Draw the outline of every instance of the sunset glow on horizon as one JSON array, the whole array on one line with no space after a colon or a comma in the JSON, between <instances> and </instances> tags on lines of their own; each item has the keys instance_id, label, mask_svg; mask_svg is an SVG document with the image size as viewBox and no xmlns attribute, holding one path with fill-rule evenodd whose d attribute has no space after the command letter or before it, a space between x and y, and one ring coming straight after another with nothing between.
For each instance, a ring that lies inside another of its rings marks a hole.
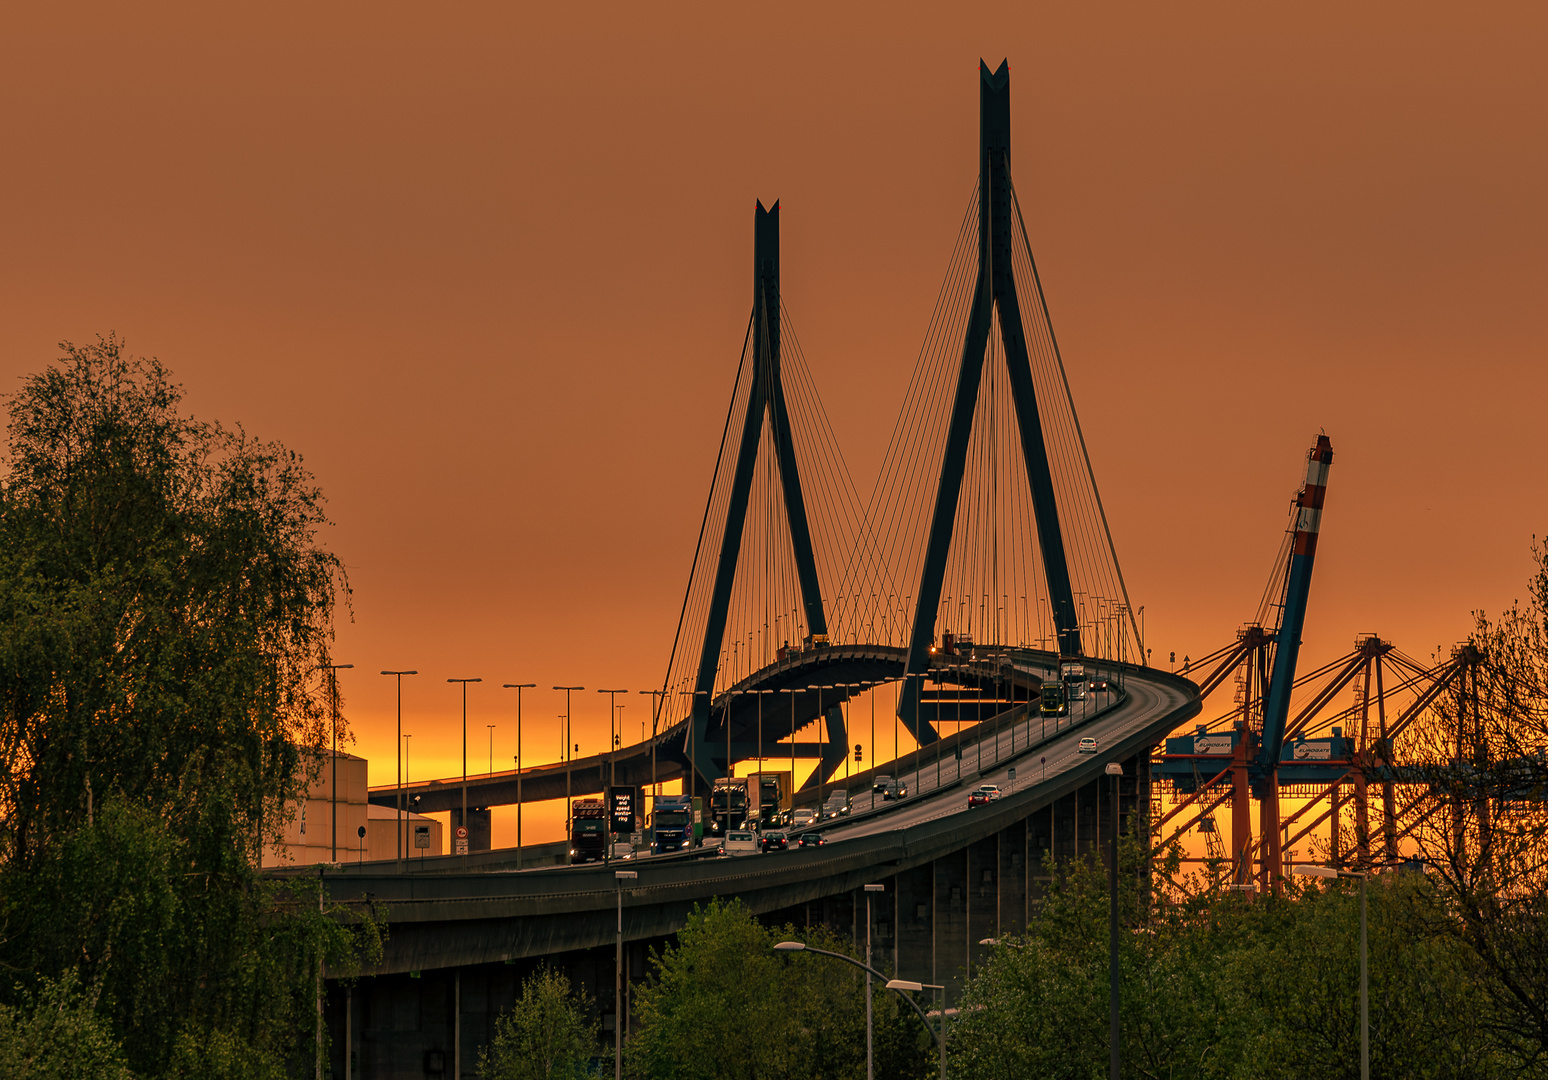
<instances>
[{"instance_id":1,"label":"sunset glow on horizon","mask_svg":"<svg viewBox=\"0 0 1548 1080\"><path fill-rule=\"evenodd\" d=\"M1541 138L1548 17L1542 6L1308 5L1268 12L1221 4L1094 10L1002 4L843 10L804 4L802 18L696 3L667 9L387 5L369 9L72 6L10 11L0 41L6 220L4 390L54 360L57 342L118 333L132 353L158 356L187 390L186 408L302 453L330 502L325 544L346 563L352 594L336 635L343 709L374 786L394 781L394 667L419 670L402 683L411 780L462 774L462 676L485 680L466 689L469 775L512 768L518 681L537 684L523 695L523 764L559 761L567 682L579 757L606 749L609 687L618 687L625 743L649 730L652 691L663 684L748 320L754 199L781 200L784 300L856 490L868 496L881 466L977 174L977 62L1011 59L1018 195L1111 531L1157 669L1223 646L1254 613L1280 547L1310 441L1325 430L1337 447L1300 667L1310 671L1374 632L1416 658L1443 657L1470 632L1474 609L1496 611L1524 593L1548 470L1537 414L1547 397L1548 147ZM913 746L882 689L852 703L864 768ZM559 839L563 801L525 810L524 840ZM495 809L494 844L515 843L514 808Z\"/></svg>"}]
</instances>

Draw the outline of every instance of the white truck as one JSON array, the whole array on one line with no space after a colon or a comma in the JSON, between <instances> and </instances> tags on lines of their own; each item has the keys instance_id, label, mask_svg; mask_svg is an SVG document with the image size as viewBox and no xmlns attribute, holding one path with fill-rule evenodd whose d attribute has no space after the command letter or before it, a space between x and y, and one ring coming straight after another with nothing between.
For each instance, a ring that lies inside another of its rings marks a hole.
<instances>
[{"instance_id":1,"label":"white truck","mask_svg":"<svg viewBox=\"0 0 1548 1080\"><path fill-rule=\"evenodd\" d=\"M1088 680L1082 661L1065 659L1060 661L1061 680L1065 688L1067 701L1073 701L1084 700L1087 696Z\"/></svg>"}]
</instances>

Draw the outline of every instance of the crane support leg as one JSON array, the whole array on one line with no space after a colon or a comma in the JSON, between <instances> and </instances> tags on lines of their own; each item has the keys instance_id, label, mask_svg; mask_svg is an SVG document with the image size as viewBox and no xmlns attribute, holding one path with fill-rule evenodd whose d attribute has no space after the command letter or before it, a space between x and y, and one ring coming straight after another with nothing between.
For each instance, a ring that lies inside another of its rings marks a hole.
<instances>
[{"instance_id":1,"label":"crane support leg","mask_svg":"<svg viewBox=\"0 0 1548 1080\"><path fill-rule=\"evenodd\" d=\"M1246 885L1252 882L1251 851L1252 843L1251 804L1247 757L1247 734L1245 725L1239 722L1232 773L1232 848L1233 884Z\"/></svg>"}]
</instances>

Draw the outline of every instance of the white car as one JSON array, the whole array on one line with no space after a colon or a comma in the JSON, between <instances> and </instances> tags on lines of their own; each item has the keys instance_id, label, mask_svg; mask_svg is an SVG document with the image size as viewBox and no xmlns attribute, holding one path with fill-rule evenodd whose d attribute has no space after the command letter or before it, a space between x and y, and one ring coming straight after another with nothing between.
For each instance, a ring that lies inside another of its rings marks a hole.
<instances>
[{"instance_id":1,"label":"white car","mask_svg":"<svg viewBox=\"0 0 1548 1080\"><path fill-rule=\"evenodd\" d=\"M721 849L728 855L743 855L757 853L759 849L757 838L753 832L741 830L732 830L727 833Z\"/></svg>"},{"instance_id":2,"label":"white car","mask_svg":"<svg viewBox=\"0 0 1548 1080\"><path fill-rule=\"evenodd\" d=\"M995 801L1001 798L1002 794L997 784L987 783L980 785L980 790L984 792L988 797L990 801Z\"/></svg>"},{"instance_id":3,"label":"white car","mask_svg":"<svg viewBox=\"0 0 1548 1080\"><path fill-rule=\"evenodd\" d=\"M1093 754L1097 753L1097 742L1095 738L1087 736L1081 739L1078 745L1078 753L1083 754Z\"/></svg>"}]
</instances>

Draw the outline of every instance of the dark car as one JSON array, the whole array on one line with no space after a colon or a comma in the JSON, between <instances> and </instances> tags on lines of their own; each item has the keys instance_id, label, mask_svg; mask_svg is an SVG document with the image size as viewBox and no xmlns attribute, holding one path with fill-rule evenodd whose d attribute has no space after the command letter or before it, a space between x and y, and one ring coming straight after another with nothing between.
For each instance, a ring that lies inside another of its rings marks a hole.
<instances>
[{"instance_id":1,"label":"dark car","mask_svg":"<svg viewBox=\"0 0 1548 1080\"><path fill-rule=\"evenodd\" d=\"M1093 678L1090 682L1090 689L1094 692L1109 692L1112 688L1109 680L1105 678Z\"/></svg>"},{"instance_id":2,"label":"dark car","mask_svg":"<svg viewBox=\"0 0 1548 1080\"><path fill-rule=\"evenodd\" d=\"M812 832L803 833L799 838L798 846L802 848L813 847L819 847L825 844L825 839L821 833Z\"/></svg>"},{"instance_id":3,"label":"dark car","mask_svg":"<svg viewBox=\"0 0 1548 1080\"><path fill-rule=\"evenodd\" d=\"M888 784L883 792L883 801L899 800L905 798L908 794L908 789L906 784L898 780L892 780Z\"/></svg>"},{"instance_id":4,"label":"dark car","mask_svg":"<svg viewBox=\"0 0 1548 1080\"><path fill-rule=\"evenodd\" d=\"M789 846L789 839L787 833L780 831L768 831L761 835L760 846L762 853L776 850L787 850Z\"/></svg>"},{"instance_id":5,"label":"dark car","mask_svg":"<svg viewBox=\"0 0 1548 1080\"><path fill-rule=\"evenodd\" d=\"M991 800L990 793L981 789L976 789L969 794L967 806L970 808L980 806L988 805Z\"/></svg>"},{"instance_id":6,"label":"dark car","mask_svg":"<svg viewBox=\"0 0 1548 1080\"><path fill-rule=\"evenodd\" d=\"M887 775L878 775L873 782L873 793L884 793L892 782L892 778Z\"/></svg>"}]
</instances>

